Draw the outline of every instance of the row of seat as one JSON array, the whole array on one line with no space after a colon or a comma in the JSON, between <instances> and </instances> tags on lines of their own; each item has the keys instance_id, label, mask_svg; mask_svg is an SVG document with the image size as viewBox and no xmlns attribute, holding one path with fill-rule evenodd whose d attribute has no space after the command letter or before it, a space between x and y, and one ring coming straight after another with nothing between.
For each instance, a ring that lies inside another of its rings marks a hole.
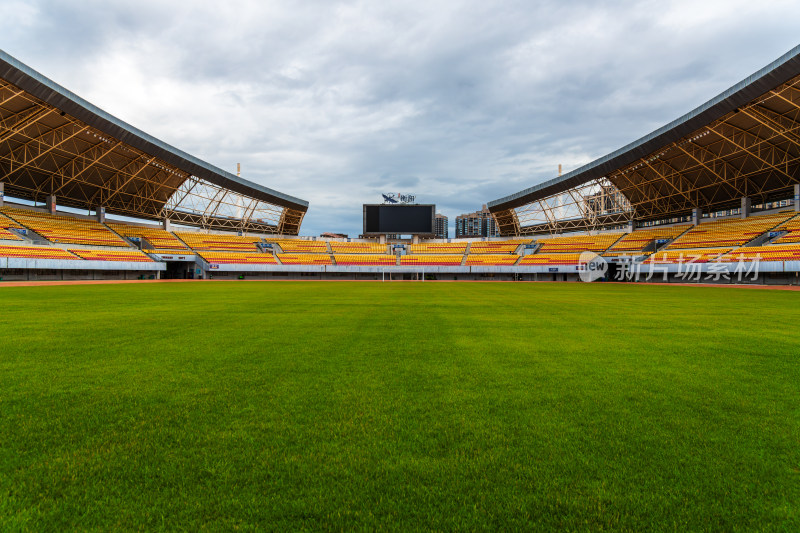
<instances>
[{"instance_id":1,"label":"row of seat","mask_svg":"<svg viewBox=\"0 0 800 533\"><path fill-rule=\"evenodd\" d=\"M773 242L778 244L791 243L795 243L800 242L800 216L791 219L785 223L781 224L776 230L789 232Z\"/></svg>"},{"instance_id":2,"label":"row of seat","mask_svg":"<svg viewBox=\"0 0 800 533\"><path fill-rule=\"evenodd\" d=\"M185 244L173 234L161 228L140 226L129 224L111 222L107 222L107 226L114 230L117 233L128 238L135 238L144 239L156 250L183 250L184 253L188 251Z\"/></svg>"},{"instance_id":3,"label":"row of seat","mask_svg":"<svg viewBox=\"0 0 800 533\"><path fill-rule=\"evenodd\" d=\"M11 219L0 213L0 240L4 240L19 241L24 240L16 234L9 230L14 229L21 229L20 225Z\"/></svg>"},{"instance_id":4,"label":"row of seat","mask_svg":"<svg viewBox=\"0 0 800 533\"><path fill-rule=\"evenodd\" d=\"M23 239L7 228L0 227L0 240L4 240L19 241L23 240Z\"/></svg>"},{"instance_id":5,"label":"row of seat","mask_svg":"<svg viewBox=\"0 0 800 533\"><path fill-rule=\"evenodd\" d=\"M143 262L154 262L151 258L145 254L137 250L121 250L77 249L69 248L70 252L85 260L108 261Z\"/></svg>"},{"instance_id":6,"label":"row of seat","mask_svg":"<svg viewBox=\"0 0 800 533\"><path fill-rule=\"evenodd\" d=\"M31 259L66 260L81 260L139 262L154 262L149 256L137 250L103 249L79 249L73 248L65 249L52 246L34 246L0 245L0 257Z\"/></svg>"},{"instance_id":7,"label":"row of seat","mask_svg":"<svg viewBox=\"0 0 800 533\"><path fill-rule=\"evenodd\" d=\"M662 240L666 241L675 239L692 226L689 224L678 225L662 228L645 228L637 230L627 234L623 237L610 248L609 252L614 253L641 251L652 242Z\"/></svg>"},{"instance_id":8,"label":"row of seat","mask_svg":"<svg viewBox=\"0 0 800 533\"><path fill-rule=\"evenodd\" d=\"M378 254L336 254L333 256L337 265L350 266L379 266L396 265L396 258L394 255Z\"/></svg>"},{"instance_id":9,"label":"row of seat","mask_svg":"<svg viewBox=\"0 0 800 533\"><path fill-rule=\"evenodd\" d=\"M195 251L227 251L254 252L259 251L255 243L262 240L257 237L252 237L233 235L211 234L183 231L175 231L174 235Z\"/></svg>"},{"instance_id":10,"label":"row of seat","mask_svg":"<svg viewBox=\"0 0 800 533\"><path fill-rule=\"evenodd\" d=\"M539 252L546 253L572 253L585 251L602 252L608 249L625 234L622 233L604 233L595 235L585 235L558 237L551 238L538 241L540 245Z\"/></svg>"},{"instance_id":11,"label":"row of seat","mask_svg":"<svg viewBox=\"0 0 800 533\"><path fill-rule=\"evenodd\" d=\"M288 240L267 239L267 242L276 243L284 253L326 253L328 250L327 243L323 241Z\"/></svg>"},{"instance_id":12,"label":"row of seat","mask_svg":"<svg viewBox=\"0 0 800 533\"><path fill-rule=\"evenodd\" d=\"M377 243L345 242L331 241L330 246L333 253L346 254L385 254L387 250L387 245Z\"/></svg>"},{"instance_id":13,"label":"row of seat","mask_svg":"<svg viewBox=\"0 0 800 533\"><path fill-rule=\"evenodd\" d=\"M794 216L793 211L768 215L757 215L742 219L727 219L706 221L696 226L669 244L668 249L678 249L724 247L725 246L734 247L741 246L751 241Z\"/></svg>"},{"instance_id":14,"label":"row of seat","mask_svg":"<svg viewBox=\"0 0 800 533\"><path fill-rule=\"evenodd\" d=\"M0 212L25 227L35 232L51 242L58 243L121 247L130 247L130 245L116 234L99 222L60 215L9 207L0 208Z\"/></svg>"},{"instance_id":15,"label":"row of seat","mask_svg":"<svg viewBox=\"0 0 800 533\"><path fill-rule=\"evenodd\" d=\"M198 254L207 262L211 264L277 264L274 254L264 253L227 252L207 251L203 251Z\"/></svg>"}]
</instances>

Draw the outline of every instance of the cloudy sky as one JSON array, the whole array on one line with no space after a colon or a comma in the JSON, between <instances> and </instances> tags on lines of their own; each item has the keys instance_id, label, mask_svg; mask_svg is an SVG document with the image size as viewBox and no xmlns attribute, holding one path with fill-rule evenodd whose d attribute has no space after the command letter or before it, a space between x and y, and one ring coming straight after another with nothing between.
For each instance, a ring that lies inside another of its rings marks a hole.
<instances>
[{"instance_id":1,"label":"cloudy sky","mask_svg":"<svg viewBox=\"0 0 800 533\"><path fill-rule=\"evenodd\" d=\"M0 0L0 48L109 112L159 138L231 172L241 161L245 178L311 201L301 234L340 231L354 236L361 232L361 203L380 201L380 192L411 192L451 218L451 236L455 215L555 176L560 162L566 172L624 145L692 109L762 67L800 43L800 2L735 0L606 2L569 0L539 1L241 1L154 0L120 1Z\"/></svg>"}]
</instances>

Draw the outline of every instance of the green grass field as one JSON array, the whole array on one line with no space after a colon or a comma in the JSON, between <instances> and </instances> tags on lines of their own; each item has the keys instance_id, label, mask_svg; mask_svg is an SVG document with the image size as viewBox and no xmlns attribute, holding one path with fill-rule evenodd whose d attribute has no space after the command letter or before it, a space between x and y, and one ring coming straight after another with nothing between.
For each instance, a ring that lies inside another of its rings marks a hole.
<instances>
[{"instance_id":1,"label":"green grass field","mask_svg":"<svg viewBox=\"0 0 800 533\"><path fill-rule=\"evenodd\" d=\"M604 284L215 282L207 283L0 288L0 530L129 529L358 529L757 530L798 531L800 516L800 292Z\"/></svg>"}]
</instances>

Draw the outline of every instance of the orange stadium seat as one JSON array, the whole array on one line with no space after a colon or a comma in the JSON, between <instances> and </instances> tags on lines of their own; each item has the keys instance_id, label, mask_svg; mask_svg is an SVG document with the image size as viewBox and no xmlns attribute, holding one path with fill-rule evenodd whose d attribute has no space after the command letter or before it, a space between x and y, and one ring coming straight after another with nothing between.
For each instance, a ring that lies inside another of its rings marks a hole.
<instances>
[{"instance_id":1,"label":"orange stadium seat","mask_svg":"<svg viewBox=\"0 0 800 533\"><path fill-rule=\"evenodd\" d=\"M300 253L278 253L277 256L281 263L285 265L332 265L331 255L327 254Z\"/></svg>"},{"instance_id":2,"label":"orange stadium seat","mask_svg":"<svg viewBox=\"0 0 800 533\"><path fill-rule=\"evenodd\" d=\"M346 242L332 241L329 243L333 253L346 254L385 254L387 250L387 245L376 243Z\"/></svg>"},{"instance_id":3,"label":"orange stadium seat","mask_svg":"<svg viewBox=\"0 0 800 533\"><path fill-rule=\"evenodd\" d=\"M81 259L66 250L51 246L26 246L0 245L0 257L35 259L79 260Z\"/></svg>"},{"instance_id":4,"label":"orange stadium seat","mask_svg":"<svg viewBox=\"0 0 800 533\"><path fill-rule=\"evenodd\" d=\"M188 252L187 246L171 233L161 228L137 226L128 224L121 223L107 222L106 225L119 234L130 238L137 237L145 240L150 243L155 250L169 250L183 250L183 253Z\"/></svg>"},{"instance_id":5,"label":"orange stadium seat","mask_svg":"<svg viewBox=\"0 0 800 533\"><path fill-rule=\"evenodd\" d=\"M759 261L800 261L800 244L773 245L771 245L741 248L733 251L716 260L720 262Z\"/></svg>"},{"instance_id":6,"label":"orange stadium seat","mask_svg":"<svg viewBox=\"0 0 800 533\"><path fill-rule=\"evenodd\" d=\"M537 266L560 265L578 265L581 253L536 253L531 255L523 256L517 265L524 266Z\"/></svg>"},{"instance_id":7,"label":"orange stadium seat","mask_svg":"<svg viewBox=\"0 0 800 533\"><path fill-rule=\"evenodd\" d=\"M266 241L278 244L284 253L328 253L327 242L321 241L295 240L279 240L267 239Z\"/></svg>"},{"instance_id":8,"label":"orange stadium seat","mask_svg":"<svg viewBox=\"0 0 800 533\"><path fill-rule=\"evenodd\" d=\"M789 219L793 215L788 213L779 213L770 215L753 216L743 219L735 219L711 220L703 222L672 242L666 249L708 248L726 246L731 247L742 246Z\"/></svg>"},{"instance_id":9,"label":"orange stadium seat","mask_svg":"<svg viewBox=\"0 0 800 533\"><path fill-rule=\"evenodd\" d=\"M272 253L259 253L237 252L224 252L204 251L198 253L207 263L218 264L277 264L277 261Z\"/></svg>"},{"instance_id":10,"label":"orange stadium seat","mask_svg":"<svg viewBox=\"0 0 800 533\"><path fill-rule=\"evenodd\" d=\"M661 228L648 228L638 229L626 235L616 243L609 250L611 253L640 251L651 242L655 240L670 240L675 238L683 233L692 226L689 224L679 225ZM603 254L609 257L610 253Z\"/></svg>"},{"instance_id":11,"label":"orange stadium seat","mask_svg":"<svg viewBox=\"0 0 800 533\"><path fill-rule=\"evenodd\" d=\"M69 251L85 260L106 261L148 262L153 262L153 260L145 254L137 250L110 250L92 249L69 249Z\"/></svg>"},{"instance_id":12,"label":"orange stadium seat","mask_svg":"<svg viewBox=\"0 0 800 533\"><path fill-rule=\"evenodd\" d=\"M408 245L408 254L464 254L467 247L467 242L462 243L428 243L412 244Z\"/></svg>"},{"instance_id":13,"label":"orange stadium seat","mask_svg":"<svg viewBox=\"0 0 800 533\"><path fill-rule=\"evenodd\" d=\"M465 264L469 266L478 266L482 265L489 266L507 266L514 265L520 256L513 254L474 254L470 253L468 256Z\"/></svg>"},{"instance_id":14,"label":"orange stadium seat","mask_svg":"<svg viewBox=\"0 0 800 533\"><path fill-rule=\"evenodd\" d=\"M196 252L188 248L182 248L178 249L153 249L143 250L144 252L162 255L194 255Z\"/></svg>"},{"instance_id":15,"label":"orange stadium seat","mask_svg":"<svg viewBox=\"0 0 800 533\"><path fill-rule=\"evenodd\" d=\"M51 242L60 243L123 247L130 248L129 244L103 225L95 221L80 219L62 215L52 215L48 213L7 207L0 210L5 215L27 228L35 232Z\"/></svg>"},{"instance_id":16,"label":"orange stadium seat","mask_svg":"<svg viewBox=\"0 0 800 533\"><path fill-rule=\"evenodd\" d=\"M400 265L417 266L460 266L464 255L449 254L451 255L435 255L422 254L418 255L404 255L400 257Z\"/></svg>"},{"instance_id":17,"label":"orange stadium seat","mask_svg":"<svg viewBox=\"0 0 800 533\"><path fill-rule=\"evenodd\" d=\"M11 219L0 214L0 240L22 241L23 239L9 229L13 228L18 230L22 227L17 223Z\"/></svg>"},{"instance_id":18,"label":"orange stadium seat","mask_svg":"<svg viewBox=\"0 0 800 533\"><path fill-rule=\"evenodd\" d=\"M336 265L351 266L388 266L396 264L396 256L392 255L384 254L335 254L334 258Z\"/></svg>"},{"instance_id":19,"label":"orange stadium seat","mask_svg":"<svg viewBox=\"0 0 800 533\"><path fill-rule=\"evenodd\" d=\"M789 243L795 243L800 242L800 214L775 229L789 232L773 242L776 244Z\"/></svg>"},{"instance_id":20,"label":"orange stadium seat","mask_svg":"<svg viewBox=\"0 0 800 533\"><path fill-rule=\"evenodd\" d=\"M226 251L259 252L255 244L261 240L259 237L249 237L234 235L214 234L210 234L195 232L176 232L173 234L195 251L200 251L204 250L213 251Z\"/></svg>"},{"instance_id":21,"label":"orange stadium seat","mask_svg":"<svg viewBox=\"0 0 800 533\"><path fill-rule=\"evenodd\" d=\"M532 240L529 239L525 240L514 240L492 241L486 241L472 242L470 245L470 254L490 254L513 253L520 244L530 244Z\"/></svg>"},{"instance_id":22,"label":"orange stadium seat","mask_svg":"<svg viewBox=\"0 0 800 533\"><path fill-rule=\"evenodd\" d=\"M582 235L559 237L544 239L537 241L540 245L538 252L547 253L573 253L585 251L602 252L606 250L620 238L625 234L621 233L603 233L596 235Z\"/></svg>"},{"instance_id":23,"label":"orange stadium seat","mask_svg":"<svg viewBox=\"0 0 800 533\"><path fill-rule=\"evenodd\" d=\"M704 249L701 248L697 249L687 249L669 250L653 253L644 263L662 264L685 263L693 262L696 263L705 263L717 258L721 255L729 252L732 248L712 248Z\"/></svg>"}]
</instances>

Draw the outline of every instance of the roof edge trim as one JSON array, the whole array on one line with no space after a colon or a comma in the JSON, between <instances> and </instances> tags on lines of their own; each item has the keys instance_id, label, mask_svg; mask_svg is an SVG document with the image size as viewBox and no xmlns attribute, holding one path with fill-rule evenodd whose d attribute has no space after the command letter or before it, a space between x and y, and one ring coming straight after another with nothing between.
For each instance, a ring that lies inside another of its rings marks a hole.
<instances>
[{"instance_id":1,"label":"roof edge trim","mask_svg":"<svg viewBox=\"0 0 800 533\"><path fill-rule=\"evenodd\" d=\"M599 178L618 168L629 164L651 153L666 144L676 141L707 124L727 114L764 93L768 90L788 81L800 74L800 44L771 63L689 112L646 135L608 154L559 177L548 180L518 192L487 203L487 207L494 212L518 207L539 199L562 192L595 178Z\"/></svg>"},{"instance_id":2,"label":"roof edge trim","mask_svg":"<svg viewBox=\"0 0 800 533\"><path fill-rule=\"evenodd\" d=\"M115 117L53 81L0 49L0 77L48 104L133 147L155 156L195 176L231 190L276 205L307 211L309 202L244 179L191 155Z\"/></svg>"}]
</instances>

